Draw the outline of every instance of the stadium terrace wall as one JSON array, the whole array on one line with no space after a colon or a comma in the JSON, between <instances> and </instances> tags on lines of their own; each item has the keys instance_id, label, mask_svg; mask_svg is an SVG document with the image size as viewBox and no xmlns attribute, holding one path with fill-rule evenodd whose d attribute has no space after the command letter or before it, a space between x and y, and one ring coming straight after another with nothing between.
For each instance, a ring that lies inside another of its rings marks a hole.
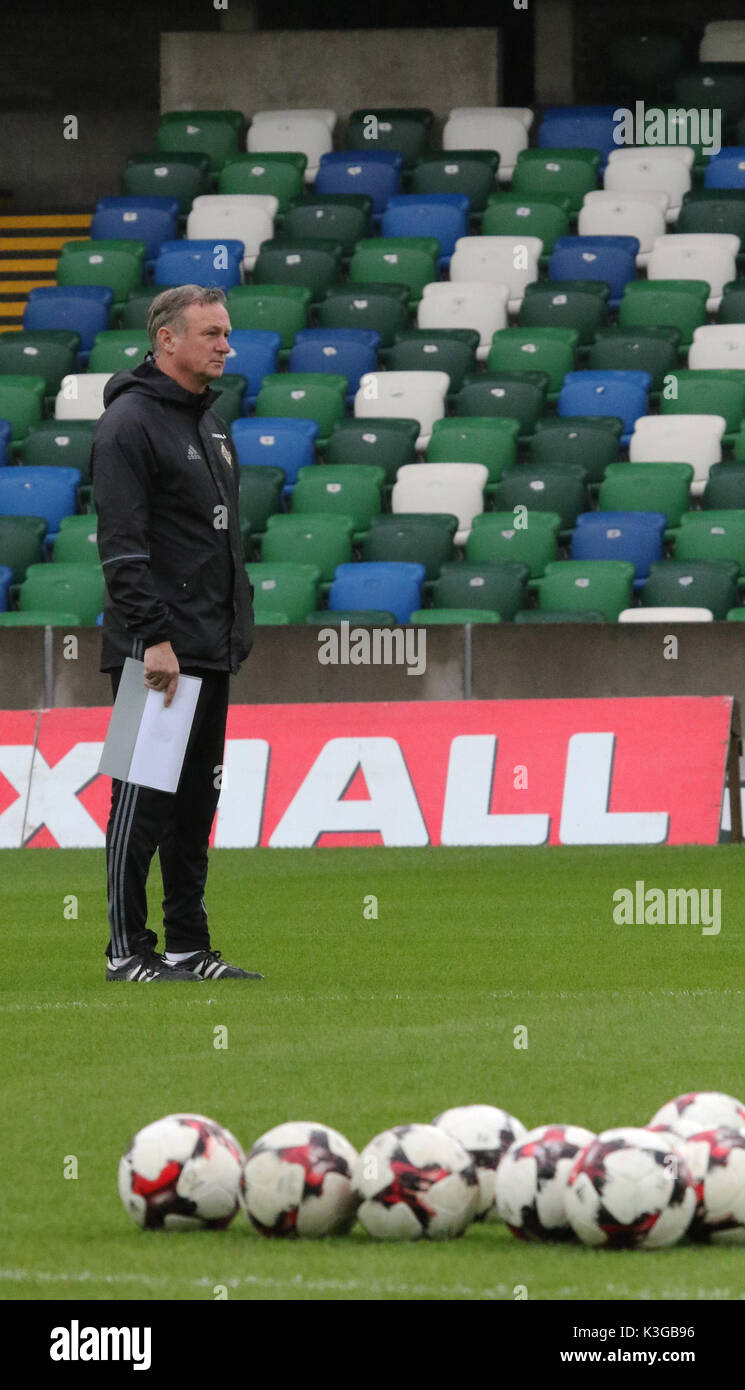
<instances>
[{"instance_id":1,"label":"stadium terrace wall","mask_svg":"<svg viewBox=\"0 0 745 1390\"><path fill-rule=\"evenodd\" d=\"M342 118L368 102L380 106L426 106L444 118L452 107L463 105L490 105L500 101L498 76L499 34L496 28L367 29L205 33L185 32L164 33L161 38L161 110L230 107L249 113L266 108L324 106L335 110Z\"/></svg>"},{"instance_id":2,"label":"stadium terrace wall","mask_svg":"<svg viewBox=\"0 0 745 1390\"><path fill-rule=\"evenodd\" d=\"M423 701L510 698L568 698L655 695L732 695L745 707L744 633L738 623L639 626L590 624L431 627L426 630L426 665L423 675L409 675L406 665L324 665L319 662L319 629L310 627L257 628L254 651L232 683L230 700L236 704L312 703L342 701ZM7 628L0 630L0 710L101 706L111 703L110 679L99 671L101 633L96 629ZM68 640L71 634L77 639L76 651Z\"/></svg>"}]
</instances>

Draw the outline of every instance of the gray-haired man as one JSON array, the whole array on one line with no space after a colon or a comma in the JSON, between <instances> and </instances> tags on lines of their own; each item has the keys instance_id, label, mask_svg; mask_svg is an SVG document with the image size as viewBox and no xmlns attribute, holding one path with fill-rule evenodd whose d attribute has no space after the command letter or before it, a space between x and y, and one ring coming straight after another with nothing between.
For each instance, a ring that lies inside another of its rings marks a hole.
<instances>
[{"instance_id":1,"label":"gray-haired man","mask_svg":"<svg viewBox=\"0 0 745 1390\"><path fill-rule=\"evenodd\" d=\"M202 684L178 789L174 795L114 780L106 840L110 936L106 979L151 982L263 977L228 964L211 946L204 900L210 831L218 801L228 703L229 679L251 650L253 626L252 593L244 567L238 516L238 472L224 421L210 408L218 395L208 387L221 376L229 350L230 323L222 290L186 285L158 294L147 317L151 351L138 369L115 373L104 390L105 411L97 426L92 461L99 552L106 581L101 670L110 672L115 697L127 655L143 659L147 688L165 692L165 705L171 704L180 672L201 676ZM154 849L158 848L164 888L165 957L155 952L156 934L147 928L146 881Z\"/></svg>"}]
</instances>

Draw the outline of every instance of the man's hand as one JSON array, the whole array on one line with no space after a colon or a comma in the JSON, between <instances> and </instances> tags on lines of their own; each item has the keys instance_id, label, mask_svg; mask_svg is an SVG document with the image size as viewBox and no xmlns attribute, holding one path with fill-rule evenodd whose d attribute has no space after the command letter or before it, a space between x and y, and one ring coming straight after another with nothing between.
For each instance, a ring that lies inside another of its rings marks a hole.
<instances>
[{"instance_id":1,"label":"man's hand","mask_svg":"<svg viewBox=\"0 0 745 1390\"><path fill-rule=\"evenodd\" d=\"M146 648L144 654L145 684L149 690L165 691L165 708L170 705L176 690L180 670L178 660L169 640Z\"/></svg>"}]
</instances>

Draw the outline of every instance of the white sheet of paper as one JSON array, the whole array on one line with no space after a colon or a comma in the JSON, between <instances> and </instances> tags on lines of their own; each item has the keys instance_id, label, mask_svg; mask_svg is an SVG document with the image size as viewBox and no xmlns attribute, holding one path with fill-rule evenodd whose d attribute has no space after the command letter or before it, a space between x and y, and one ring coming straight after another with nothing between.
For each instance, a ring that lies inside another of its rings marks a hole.
<instances>
[{"instance_id":1,"label":"white sheet of paper","mask_svg":"<svg viewBox=\"0 0 745 1390\"><path fill-rule=\"evenodd\" d=\"M129 770L128 781L137 784L172 793L176 792L201 684L201 678L180 674L172 704L166 709L164 692L148 691Z\"/></svg>"}]
</instances>

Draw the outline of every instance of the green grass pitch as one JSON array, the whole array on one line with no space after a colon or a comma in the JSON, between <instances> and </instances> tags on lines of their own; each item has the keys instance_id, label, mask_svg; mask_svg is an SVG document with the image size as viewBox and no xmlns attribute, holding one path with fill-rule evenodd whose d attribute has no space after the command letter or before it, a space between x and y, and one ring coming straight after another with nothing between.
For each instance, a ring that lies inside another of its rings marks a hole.
<instances>
[{"instance_id":1,"label":"green grass pitch","mask_svg":"<svg viewBox=\"0 0 745 1390\"><path fill-rule=\"evenodd\" d=\"M661 1252L612 1252L519 1243L502 1225L473 1226L456 1242L377 1245L362 1230L328 1241L269 1241L255 1234L241 1214L226 1232L148 1233L134 1227L120 1204L116 1186L117 1161L136 1129L179 1108L206 1113L226 1124L247 1147L265 1130L287 1119L317 1119L342 1131L359 1148L384 1127L430 1118L451 1105L481 1102L504 1106L529 1126L566 1121L597 1130L619 1124L645 1124L666 1099L693 1088L745 1093L743 850L724 846L704 849L367 849L212 851L207 900L214 943L229 960L265 970L263 983L228 982L152 991L104 982L105 868L101 851L5 851L0 854L2 891L1 1056L6 1118L0 1298L211 1300L222 1285L231 1299L577 1299L735 1299L745 1297L745 1253L742 1249L683 1245ZM696 925L617 926L612 919L612 893L641 879L649 886L722 888L722 930L706 937ZM160 927L161 886L155 860L150 887L150 922ZM377 897L377 921L362 915L366 896ZM214 1028L226 1025L228 1049L216 1050ZM77 896L77 920L65 916L65 897ZM77 1158L78 1179L63 1177L68 1156ZM527 1028L527 1048L515 1048L515 1028Z\"/></svg>"}]
</instances>

